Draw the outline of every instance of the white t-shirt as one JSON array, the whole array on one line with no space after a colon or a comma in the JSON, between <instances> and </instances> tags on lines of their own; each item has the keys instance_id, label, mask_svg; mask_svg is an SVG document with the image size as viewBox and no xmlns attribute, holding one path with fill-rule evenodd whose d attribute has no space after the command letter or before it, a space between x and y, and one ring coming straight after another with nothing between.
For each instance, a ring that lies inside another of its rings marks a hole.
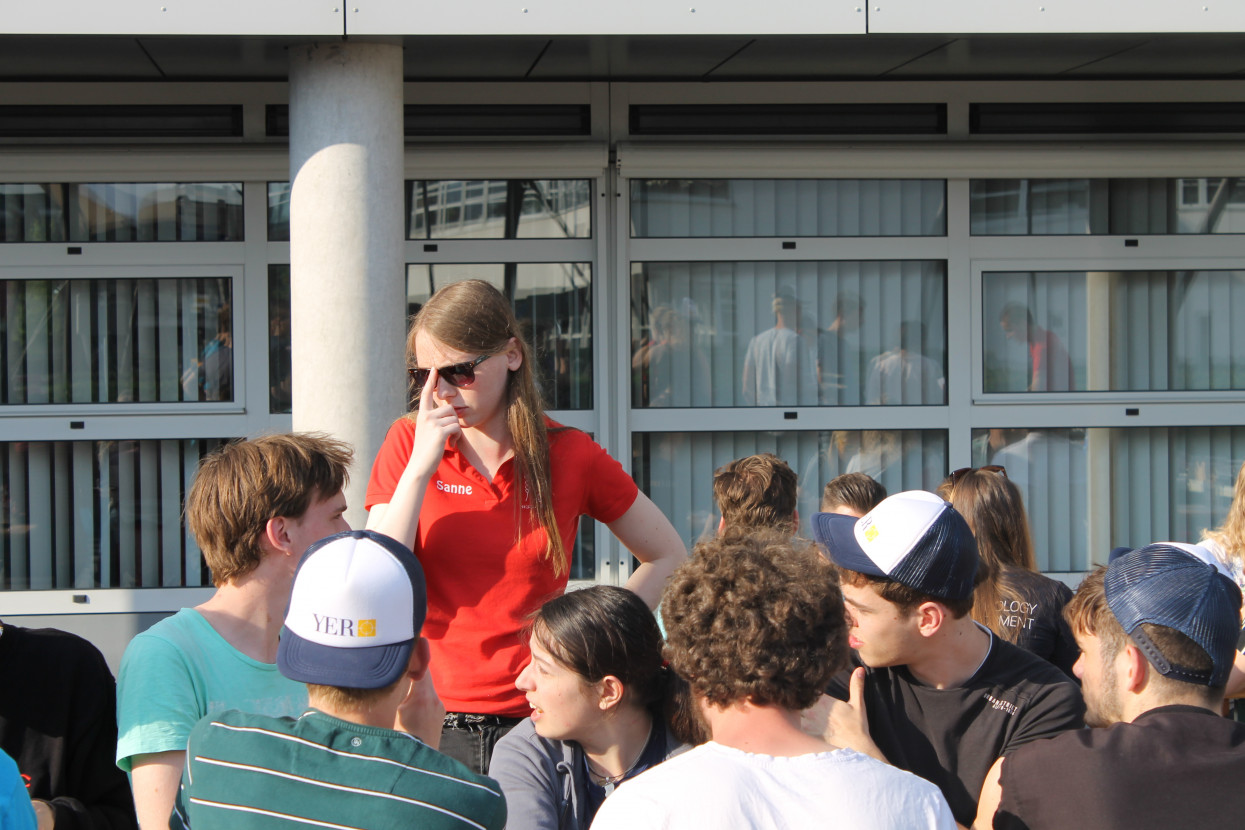
<instances>
[{"instance_id":1,"label":"white t-shirt","mask_svg":"<svg viewBox=\"0 0 1245 830\"><path fill-rule=\"evenodd\" d=\"M753 754L710 742L671 759L625 783L603 804L593 823L592 830L632 830L636 828L737 828L787 830L794 828L849 827L855 830L952 830L955 825L949 806L935 784L851 750L840 750L789 757Z\"/></svg>"}]
</instances>

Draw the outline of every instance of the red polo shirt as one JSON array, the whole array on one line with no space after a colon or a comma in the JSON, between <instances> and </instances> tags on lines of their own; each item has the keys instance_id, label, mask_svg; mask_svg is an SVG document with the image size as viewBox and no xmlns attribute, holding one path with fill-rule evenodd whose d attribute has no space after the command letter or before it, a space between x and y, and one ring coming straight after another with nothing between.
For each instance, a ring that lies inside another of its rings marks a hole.
<instances>
[{"instance_id":1,"label":"red polo shirt","mask_svg":"<svg viewBox=\"0 0 1245 830\"><path fill-rule=\"evenodd\" d=\"M491 483L453 446L447 446L422 502L415 549L427 581L428 611L423 633L431 642L431 670L440 696L447 710L525 718L531 709L513 683L530 657L520 635L529 614L549 598L564 592L568 576L554 577L552 565L541 556L548 540L545 531L532 519L526 496L523 500L523 538L516 532L519 506L515 496L513 460L504 461ZM550 431L550 461L554 511L566 550L573 550L580 514L608 524L621 517L634 501L639 489L624 469L585 433L547 421ZM404 417L393 424L374 464L366 495L366 507L389 502L410 455L416 425Z\"/></svg>"}]
</instances>

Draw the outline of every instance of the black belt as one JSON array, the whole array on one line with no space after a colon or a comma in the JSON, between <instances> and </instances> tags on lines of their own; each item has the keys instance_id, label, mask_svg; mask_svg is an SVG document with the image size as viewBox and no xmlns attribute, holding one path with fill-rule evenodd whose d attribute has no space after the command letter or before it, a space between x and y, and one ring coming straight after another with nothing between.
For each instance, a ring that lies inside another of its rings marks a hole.
<instances>
[{"instance_id":1,"label":"black belt","mask_svg":"<svg viewBox=\"0 0 1245 830\"><path fill-rule=\"evenodd\" d=\"M512 727L521 722L522 718L517 718L485 714L451 712L447 712L443 720L443 728L467 730L472 731L481 731L483 727L492 726L507 726Z\"/></svg>"}]
</instances>

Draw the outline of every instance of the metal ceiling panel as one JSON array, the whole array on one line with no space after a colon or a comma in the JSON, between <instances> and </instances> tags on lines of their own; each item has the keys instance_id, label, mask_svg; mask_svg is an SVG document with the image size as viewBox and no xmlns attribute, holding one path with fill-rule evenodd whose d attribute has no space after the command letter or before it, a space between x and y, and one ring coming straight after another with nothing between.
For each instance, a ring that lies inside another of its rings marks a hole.
<instances>
[{"instance_id":1,"label":"metal ceiling panel","mask_svg":"<svg viewBox=\"0 0 1245 830\"><path fill-rule=\"evenodd\" d=\"M716 80L735 80L776 77L797 79L810 78L868 78L885 76L888 72L946 44L952 38L928 36L803 36L758 38L724 64L714 70L711 77Z\"/></svg>"},{"instance_id":2,"label":"metal ceiling panel","mask_svg":"<svg viewBox=\"0 0 1245 830\"><path fill-rule=\"evenodd\" d=\"M444 36L440 37L404 37L404 77L409 81L454 79L459 80L493 79L522 80L548 44L548 38L531 36L517 37L499 37L487 36L461 37Z\"/></svg>"},{"instance_id":3,"label":"metal ceiling panel","mask_svg":"<svg viewBox=\"0 0 1245 830\"><path fill-rule=\"evenodd\" d=\"M934 78L938 77L975 78L1026 78L1055 77L1145 42L1142 36L1066 35L1057 37L1034 35L1002 35L952 39L940 48L895 69L888 78Z\"/></svg>"},{"instance_id":4,"label":"metal ceiling panel","mask_svg":"<svg viewBox=\"0 0 1245 830\"><path fill-rule=\"evenodd\" d=\"M1245 30L1245 2L1219 0L936 0L873 0L869 4L869 33L1068 33L1231 32Z\"/></svg>"},{"instance_id":5,"label":"metal ceiling panel","mask_svg":"<svg viewBox=\"0 0 1245 830\"><path fill-rule=\"evenodd\" d=\"M215 0L110 0L106 2L85 2L81 0L41 0L37 2L0 0L0 15L5 33L14 34L187 35L341 35L343 31L343 5L333 0Z\"/></svg>"},{"instance_id":6,"label":"metal ceiling panel","mask_svg":"<svg viewBox=\"0 0 1245 830\"><path fill-rule=\"evenodd\" d=\"M864 5L856 0L824 0L815 4L799 0L773 0L765 4L742 0L634 0L626 3L579 0L480 0L458 3L431 2L406 3L395 0L355 0L347 5L346 31L351 35L434 34L460 35L559 35L572 34L647 35L790 34L803 33L862 33L866 32Z\"/></svg>"},{"instance_id":7,"label":"metal ceiling panel","mask_svg":"<svg viewBox=\"0 0 1245 830\"><path fill-rule=\"evenodd\" d=\"M1105 56L1101 59L1079 67L1069 74L1078 77L1130 77L1143 76L1160 68L1170 77L1221 77L1245 74L1245 32L1231 35L1176 35L1150 38L1132 48Z\"/></svg>"},{"instance_id":8,"label":"metal ceiling panel","mask_svg":"<svg viewBox=\"0 0 1245 830\"><path fill-rule=\"evenodd\" d=\"M4 37L0 44L0 78L11 81L22 80L73 80L87 78L120 78L132 80L157 80L161 78L161 71L144 52L135 38L113 38L30 36Z\"/></svg>"},{"instance_id":9,"label":"metal ceiling panel","mask_svg":"<svg viewBox=\"0 0 1245 830\"><path fill-rule=\"evenodd\" d=\"M236 79L285 81L289 70L288 47L300 41L294 39L250 37L212 38L193 37L183 38L157 37L143 37L140 42L167 79Z\"/></svg>"}]
</instances>

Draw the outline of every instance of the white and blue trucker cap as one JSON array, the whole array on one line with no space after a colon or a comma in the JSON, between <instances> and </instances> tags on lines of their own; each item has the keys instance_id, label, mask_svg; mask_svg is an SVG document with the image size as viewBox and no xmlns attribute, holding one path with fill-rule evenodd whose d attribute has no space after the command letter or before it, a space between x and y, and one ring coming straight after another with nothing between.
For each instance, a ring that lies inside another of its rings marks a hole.
<instances>
[{"instance_id":1,"label":"white and blue trucker cap","mask_svg":"<svg viewBox=\"0 0 1245 830\"><path fill-rule=\"evenodd\" d=\"M387 536L370 530L345 531L318 541L307 549L296 571L277 656L278 668L283 675L298 682L357 689L384 688L399 679L408 667L409 657L420 633L426 613L425 579L419 561L407 547Z\"/></svg>"},{"instance_id":2,"label":"white and blue trucker cap","mask_svg":"<svg viewBox=\"0 0 1245 830\"><path fill-rule=\"evenodd\" d=\"M946 600L962 600L972 596L979 562L976 542L965 520L949 503L927 491L906 491L890 496L861 518L828 513L816 513L811 520L814 537L838 567L869 575L886 578L933 597Z\"/></svg>"},{"instance_id":3,"label":"white and blue trucker cap","mask_svg":"<svg viewBox=\"0 0 1245 830\"><path fill-rule=\"evenodd\" d=\"M1226 684L1234 660L1236 643L1240 630L1241 590L1211 555L1210 559L1182 544L1156 543L1113 557L1104 576L1104 594L1108 606L1125 631L1160 674L1186 683L1216 687ZM1144 632L1143 623L1173 629L1189 638L1208 654L1213 664L1210 671L1201 671L1172 663Z\"/></svg>"}]
</instances>

